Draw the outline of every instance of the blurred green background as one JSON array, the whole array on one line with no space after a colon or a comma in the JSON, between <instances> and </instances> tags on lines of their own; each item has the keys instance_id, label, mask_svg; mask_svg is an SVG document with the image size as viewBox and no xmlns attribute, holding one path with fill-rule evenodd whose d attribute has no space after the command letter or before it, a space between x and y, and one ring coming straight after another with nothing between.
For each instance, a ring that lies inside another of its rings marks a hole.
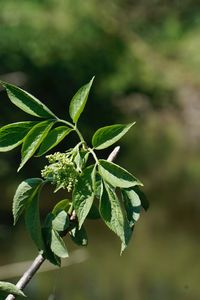
<instances>
[{"instance_id":1,"label":"blurred green background","mask_svg":"<svg viewBox=\"0 0 200 300\"><path fill-rule=\"evenodd\" d=\"M61 300L65 299L80 300L100 299L111 300L131 299L152 300L200 300L200 263L199 259L200 243L199 229L200 195L199 181L200 175L200 6L199 0L151 0L110 0L88 0L84 1L76 0L0 0L0 79L11 82L29 91L40 99L59 115L66 118L69 101L78 88L90 80L92 76L96 76L92 91L84 113L80 120L80 124L88 140L99 126L137 121L134 127L121 142L121 151L116 161L141 179L145 185L144 189L150 201L150 210L142 215L135 229L134 237L123 257L119 256L120 245L118 240L106 228L101 222L91 221L87 223L89 242L87 249L88 259L79 264L74 264L60 270L38 274L25 290L31 299ZM16 228L12 227L11 205L13 195L17 186L23 178L39 176L41 167L45 164L45 159L39 161L34 157L21 172L16 175L16 170L20 160L19 149L0 155L0 266L32 259L38 254L23 226L23 220ZM7 98L5 92L1 89L0 126L16 121L27 120L28 116L13 106ZM55 197L48 198L48 190L46 190L41 201L42 212L46 213L56 201ZM17 278L8 278L0 272L1 279L16 282ZM73 253L75 247L67 240L68 248ZM66 141L67 147L75 141ZM109 152L103 152L101 157L105 157Z\"/></svg>"}]
</instances>

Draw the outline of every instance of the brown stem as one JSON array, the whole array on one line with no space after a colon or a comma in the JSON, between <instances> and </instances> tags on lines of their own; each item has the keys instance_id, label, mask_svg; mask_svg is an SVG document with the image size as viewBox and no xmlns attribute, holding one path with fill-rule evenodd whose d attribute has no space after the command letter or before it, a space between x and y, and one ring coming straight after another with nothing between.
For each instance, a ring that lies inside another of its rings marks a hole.
<instances>
[{"instance_id":1,"label":"brown stem","mask_svg":"<svg viewBox=\"0 0 200 300\"><path fill-rule=\"evenodd\" d=\"M22 276L19 280L16 285L20 290L23 290L33 277L45 260L45 256L44 258L42 254L39 254L34 260L30 267L28 269ZM112 161L115 159L120 149L120 147L118 146L116 147L115 147L113 151L112 151L107 159L107 160L111 162ZM16 296L12 294L9 294L6 298L5 300L15 300L16 298Z\"/></svg>"}]
</instances>

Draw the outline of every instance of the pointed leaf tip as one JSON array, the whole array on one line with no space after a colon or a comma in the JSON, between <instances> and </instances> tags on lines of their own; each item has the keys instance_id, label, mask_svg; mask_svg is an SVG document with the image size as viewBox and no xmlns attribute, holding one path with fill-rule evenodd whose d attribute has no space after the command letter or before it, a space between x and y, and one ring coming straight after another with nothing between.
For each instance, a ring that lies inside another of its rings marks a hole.
<instances>
[{"instance_id":1,"label":"pointed leaf tip","mask_svg":"<svg viewBox=\"0 0 200 300\"><path fill-rule=\"evenodd\" d=\"M99 150L104 149L110 146L116 142L124 136L135 123L134 121L133 123L127 124L117 124L103 127L98 129L94 134L92 140L92 144L95 149Z\"/></svg>"},{"instance_id":2,"label":"pointed leaf tip","mask_svg":"<svg viewBox=\"0 0 200 300\"><path fill-rule=\"evenodd\" d=\"M12 103L18 107L25 112L31 115L42 118L49 118L56 117L53 112L50 111L50 109L34 96L22 89L12 84L6 82L0 81L1 85L6 88L7 94Z\"/></svg>"},{"instance_id":3,"label":"pointed leaf tip","mask_svg":"<svg viewBox=\"0 0 200 300\"><path fill-rule=\"evenodd\" d=\"M77 122L80 116L83 111L86 104L91 87L94 79L94 76L90 81L90 82L81 87L73 97L70 103L69 110L70 117L71 117L74 123L78 123Z\"/></svg>"}]
</instances>

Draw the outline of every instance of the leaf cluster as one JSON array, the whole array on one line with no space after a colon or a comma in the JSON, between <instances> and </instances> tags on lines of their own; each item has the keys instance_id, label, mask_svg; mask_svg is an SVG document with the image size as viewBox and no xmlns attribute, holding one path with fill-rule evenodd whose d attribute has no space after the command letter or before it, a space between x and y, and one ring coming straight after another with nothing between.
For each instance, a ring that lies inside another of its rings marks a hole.
<instances>
[{"instance_id":1,"label":"leaf cluster","mask_svg":"<svg viewBox=\"0 0 200 300\"><path fill-rule=\"evenodd\" d=\"M47 156L49 163L41 172L43 178L30 178L23 181L19 184L13 199L14 226L20 217L24 215L26 227L32 239L37 247L50 262L59 266L62 258L68 257L68 251L63 238L67 233L78 246L86 246L88 242L87 234L84 225L86 218L94 219L101 218L108 228L112 230L121 240L121 253L126 247L131 237L135 223L138 219L142 208L148 209L148 202L140 188L143 184L134 176L120 166L110 161L98 158L97 152L111 146L126 134L135 123L127 124L116 124L100 128L93 135L90 148L85 140L77 125L80 117L85 107L94 78L90 82L81 87L71 100L69 108L69 115L72 121L62 120L40 101L30 94L20 88L5 82L0 82L5 88L11 102L26 113L37 118L37 121L26 121L9 124L0 128L0 151L10 151L21 144L21 161L18 171L25 165L32 156L40 157L50 151L72 132L78 135L80 142L71 149L66 149L65 153L57 152ZM39 205L40 193L44 185L50 183L55 185L55 192L61 188L66 189L66 194L71 191L71 199L60 200L47 215L45 219L41 221ZM88 156L93 157L94 163L88 165Z\"/></svg>"}]
</instances>

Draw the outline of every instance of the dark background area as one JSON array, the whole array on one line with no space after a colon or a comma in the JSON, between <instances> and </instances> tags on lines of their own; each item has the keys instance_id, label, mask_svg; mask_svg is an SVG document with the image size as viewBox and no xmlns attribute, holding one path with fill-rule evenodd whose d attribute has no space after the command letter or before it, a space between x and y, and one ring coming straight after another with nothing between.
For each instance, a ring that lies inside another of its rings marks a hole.
<instances>
[{"instance_id":1,"label":"dark background area","mask_svg":"<svg viewBox=\"0 0 200 300\"><path fill-rule=\"evenodd\" d=\"M144 182L144 189L150 201L150 210L142 215L137 225L133 239L123 257L119 256L119 242L105 227L101 222L88 221L89 244L87 248L88 259L82 263L58 270L37 275L27 289L30 299L99 299L184 300L198 300L200 296L199 280L200 276L199 252L200 248L199 230L200 196L199 182L200 176L200 54L200 5L198 0L175 1L147 0L137 1L121 0L103 1L89 0L85 1L59 0L28 1L0 0L0 79L13 83L27 90L44 102L48 107L61 117L66 118L70 100L79 87L87 82L95 75L95 81L86 108L80 120L80 126L89 142L96 128L115 123L137 122L131 131L120 141L121 149L117 162L126 168ZM23 226L23 220L16 228L12 227L11 207L13 195L17 186L24 178L40 176L40 170L46 162L45 158L41 159L32 158L18 175L16 171L20 161L20 152L18 148L8 153L0 153L0 266L31 259L38 253ZM0 126L13 122L30 119L30 117L13 106L8 99L2 88L0 94ZM41 202L42 212L47 212L57 198L48 197L48 189L44 194ZM61 151L76 141L72 138L62 143ZM73 254L74 246L67 240L69 251ZM106 157L109 152L102 152L102 157ZM8 275L2 276L1 280L7 280ZM9 278L15 283L17 278Z\"/></svg>"}]
</instances>

